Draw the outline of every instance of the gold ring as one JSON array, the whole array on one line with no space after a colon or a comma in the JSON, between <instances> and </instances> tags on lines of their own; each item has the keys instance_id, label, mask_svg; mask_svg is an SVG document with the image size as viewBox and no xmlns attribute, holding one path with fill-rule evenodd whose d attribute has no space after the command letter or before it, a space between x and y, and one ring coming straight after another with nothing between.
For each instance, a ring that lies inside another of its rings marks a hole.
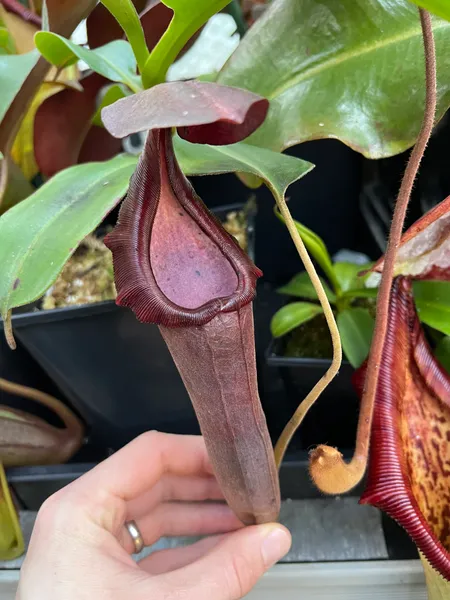
<instances>
[{"instance_id":1,"label":"gold ring","mask_svg":"<svg viewBox=\"0 0 450 600\"><path fill-rule=\"evenodd\" d=\"M139 554L145 546L143 538L141 533L135 521L133 520L125 523L125 527L129 533L133 541L135 549L134 552L135 554Z\"/></svg>"}]
</instances>

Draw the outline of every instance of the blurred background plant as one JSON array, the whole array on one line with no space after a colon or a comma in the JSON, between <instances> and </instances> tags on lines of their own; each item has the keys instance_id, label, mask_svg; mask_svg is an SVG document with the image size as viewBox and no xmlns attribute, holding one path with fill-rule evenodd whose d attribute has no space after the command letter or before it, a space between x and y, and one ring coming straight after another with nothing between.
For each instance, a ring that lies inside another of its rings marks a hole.
<instances>
[{"instance_id":1,"label":"blurred background plant","mask_svg":"<svg viewBox=\"0 0 450 600\"><path fill-rule=\"evenodd\" d=\"M319 236L296 220L296 225L312 257L324 275L323 285L335 313L345 356L354 368L360 367L368 356L374 327L374 319L379 275L367 273L373 265L364 255L343 250L335 258L344 257L353 261L332 260L324 242ZM317 301L317 295L306 272L301 272L294 276L288 283L277 290L278 293L289 297L290 301L277 311L271 321L271 333L276 338L291 334L285 346L285 355L306 358L330 358L332 351L328 330L323 318L323 312ZM426 327L427 336L434 349L435 355L450 373L450 322L449 318L450 296L450 283L446 281L415 281L413 286L416 307L421 321ZM299 297L302 301L292 300Z\"/></svg>"}]
</instances>

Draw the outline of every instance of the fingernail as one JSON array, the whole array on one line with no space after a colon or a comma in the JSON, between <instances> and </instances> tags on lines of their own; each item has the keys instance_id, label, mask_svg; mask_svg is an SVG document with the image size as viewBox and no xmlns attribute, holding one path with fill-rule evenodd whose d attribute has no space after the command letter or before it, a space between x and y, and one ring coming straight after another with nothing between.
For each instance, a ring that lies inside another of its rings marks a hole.
<instances>
[{"instance_id":1,"label":"fingernail","mask_svg":"<svg viewBox=\"0 0 450 600\"><path fill-rule=\"evenodd\" d=\"M287 554L291 545L291 537L288 532L284 528L277 526L271 526L265 535L262 545L262 554L265 565L268 568L274 564L280 559Z\"/></svg>"}]
</instances>

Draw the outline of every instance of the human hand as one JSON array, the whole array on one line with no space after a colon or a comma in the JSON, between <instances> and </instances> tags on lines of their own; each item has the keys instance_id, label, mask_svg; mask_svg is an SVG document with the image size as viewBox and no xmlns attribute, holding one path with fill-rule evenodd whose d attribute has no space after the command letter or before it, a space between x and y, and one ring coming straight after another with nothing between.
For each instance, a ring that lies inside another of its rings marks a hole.
<instances>
[{"instance_id":1,"label":"human hand","mask_svg":"<svg viewBox=\"0 0 450 600\"><path fill-rule=\"evenodd\" d=\"M283 526L274 524L243 527L223 501L223 496L213 475L202 438L150 432L141 436L82 477L58 492L46 501L39 512L21 575L16 600L205 600L236 600L246 594L269 567L288 552L291 543L290 534ZM137 563L133 560L134 543L124 524L130 520L135 520L147 546L153 544L162 536L223 534L206 538L190 546L157 551Z\"/></svg>"}]
</instances>

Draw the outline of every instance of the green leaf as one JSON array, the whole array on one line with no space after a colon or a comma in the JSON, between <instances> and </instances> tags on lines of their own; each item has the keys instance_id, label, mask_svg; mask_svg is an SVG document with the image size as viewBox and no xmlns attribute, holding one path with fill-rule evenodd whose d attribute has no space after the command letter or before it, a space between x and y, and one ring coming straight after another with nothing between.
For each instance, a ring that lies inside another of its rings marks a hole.
<instances>
[{"instance_id":1,"label":"green leaf","mask_svg":"<svg viewBox=\"0 0 450 600\"><path fill-rule=\"evenodd\" d=\"M450 336L450 282L444 281L415 281L413 284L414 298L419 317L422 322Z\"/></svg>"},{"instance_id":2,"label":"green leaf","mask_svg":"<svg viewBox=\"0 0 450 600\"><path fill-rule=\"evenodd\" d=\"M347 292L350 290L364 289L367 276L359 276L359 273L370 268L371 264L360 265L347 262L338 262L334 264L334 271L337 279L343 292Z\"/></svg>"},{"instance_id":3,"label":"green leaf","mask_svg":"<svg viewBox=\"0 0 450 600\"><path fill-rule=\"evenodd\" d=\"M310 172L314 166L307 161L248 145L244 142L223 146L214 146L189 143L178 136L174 136L174 143L175 152L183 171L188 175L204 175L225 173L238 171L253 174L263 179L275 197L283 197L288 185Z\"/></svg>"},{"instance_id":4,"label":"green leaf","mask_svg":"<svg viewBox=\"0 0 450 600\"><path fill-rule=\"evenodd\" d=\"M16 50L15 46L14 41L7 28L0 26L0 54L15 54Z\"/></svg>"},{"instance_id":5,"label":"green leaf","mask_svg":"<svg viewBox=\"0 0 450 600\"><path fill-rule=\"evenodd\" d=\"M142 73L149 55L149 53L141 23L135 7L131 0L101 0L101 2L111 13L120 25L132 47L140 72Z\"/></svg>"},{"instance_id":6,"label":"green leaf","mask_svg":"<svg viewBox=\"0 0 450 600\"><path fill-rule=\"evenodd\" d=\"M307 273L308 272L301 272L294 276L289 283L279 288L278 288L277 292L288 296L295 296L312 300L318 300L317 294ZM333 291L329 287L323 278L320 278L324 290L329 302L333 303L336 301L336 297Z\"/></svg>"},{"instance_id":7,"label":"green leaf","mask_svg":"<svg viewBox=\"0 0 450 600\"><path fill-rule=\"evenodd\" d=\"M28 198L7 211L0 219L0 314L5 320L11 308L29 303L39 298L56 279L63 266L83 238L94 229L126 193L128 183L137 163L137 157L121 155L102 163L90 163L71 167L57 174Z\"/></svg>"},{"instance_id":8,"label":"green leaf","mask_svg":"<svg viewBox=\"0 0 450 600\"><path fill-rule=\"evenodd\" d=\"M67 39L54 33L41 31L35 34L35 44L42 56L52 64L58 67L65 67L82 59L93 70L111 81L123 83L135 92L140 91L140 81L136 73L136 61L130 44L123 40L115 40L94 50L90 50L78 45Z\"/></svg>"},{"instance_id":9,"label":"green leaf","mask_svg":"<svg viewBox=\"0 0 450 600\"><path fill-rule=\"evenodd\" d=\"M0 79L1 83L0 90L0 121L3 119L10 105L39 58L39 54L35 49L31 52L20 55L0 55Z\"/></svg>"},{"instance_id":10,"label":"green leaf","mask_svg":"<svg viewBox=\"0 0 450 600\"><path fill-rule=\"evenodd\" d=\"M436 348L435 352L435 356L450 375L450 336L446 336L441 339Z\"/></svg>"},{"instance_id":11,"label":"green leaf","mask_svg":"<svg viewBox=\"0 0 450 600\"><path fill-rule=\"evenodd\" d=\"M323 312L322 308L318 305L306 302L295 302L286 305L276 312L272 319L270 327L273 336L276 338L283 336L297 327L313 318L317 315Z\"/></svg>"},{"instance_id":12,"label":"green leaf","mask_svg":"<svg viewBox=\"0 0 450 600\"><path fill-rule=\"evenodd\" d=\"M42 21L41 30L46 32L50 31L50 27L48 9L47 5L46 0L43 0L42 2L41 17Z\"/></svg>"},{"instance_id":13,"label":"green leaf","mask_svg":"<svg viewBox=\"0 0 450 600\"><path fill-rule=\"evenodd\" d=\"M410 0L419 6L445 19L450 20L450 3L446 0Z\"/></svg>"},{"instance_id":14,"label":"green leaf","mask_svg":"<svg viewBox=\"0 0 450 600\"><path fill-rule=\"evenodd\" d=\"M175 12L169 26L148 58L142 73L142 78L145 88L164 82L167 71L185 45L193 35L199 29L215 14L224 8L231 0L194 0L164 0L164 4Z\"/></svg>"},{"instance_id":15,"label":"green leaf","mask_svg":"<svg viewBox=\"0 0 450 600\"><path fill-rule=\"evenodd\" d=\"M219 75L217 83L245 88L270 99L270 109L265 122L249 139L249 143L279 151L307 140L325 138L336 138L370 158L388 157L402 152L414 143L419 133L424 107L425 90L424 79L424 56L421 27L417 8L405 0L275 0L248 32ZM450 103L450 22L434 18L434 27L439 77L437 118L444 114Z\"/></svg>"},{"instance_id":16,"label":"green leaf","mask_svg":"<svg viewBox=\"0 0 450 600\"><path fill-rule=\"evenodd\" d=\"M342 297L347 299L360 298L376 298L378 293L378 287L373 287L371 288L354 288L350 289L342 294Z\"/></svg>"},{"instance_id":17,"label":"green leaf","mask_svg":"<svg viewBox=\"0 0 450 600\"><path fill-rule=\"evenodd\" d=\"M349 308L339 313L337 317L337 323L342 343L343 350L348 360L354 368L358 368L364 361L367 357L369 352L374 328L374 320L367 309L359 308Z\"/></svg>"},{"instance_id":18,"label":"green leaf","mask_svg":"<svg viewBox=\"0 0 450 600\"><path fill-rule=\"evenodd\" d=\"M340 293L340 286L335 274L332 261L324 242L320 237L308 228L295 220L294 221L297 229L307 249L317 263L322 269L324 273L333 287L338 296ZM275 209L276 216L284 223L284 219L277 209Z\"/></svg>"},{"instance_id":19,"label":"green leaf","mask_svg":"<svg viewBox=\"0 0 450 600\"><path fill-rule=\"evenodd\" d=\"M126 87L120 84L111 84L105 91L95 114L92 120L93 124L98 126L103 127L103 123L101 119L101 110L105 107L130 94L129 93Z\"/></svg>"}]
</instances>

